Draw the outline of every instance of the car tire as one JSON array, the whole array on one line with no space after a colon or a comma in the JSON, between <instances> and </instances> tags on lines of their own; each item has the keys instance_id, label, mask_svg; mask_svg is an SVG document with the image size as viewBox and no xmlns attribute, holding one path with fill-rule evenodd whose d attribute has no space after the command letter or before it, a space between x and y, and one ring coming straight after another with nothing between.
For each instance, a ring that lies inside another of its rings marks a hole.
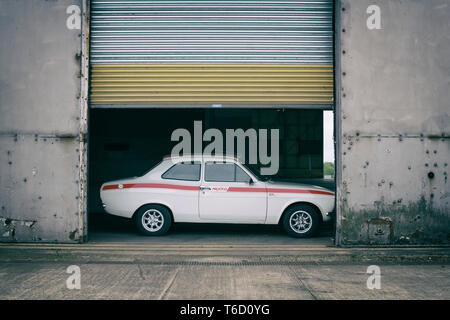
<instances>
[{"instance_id":1,"label":"car tire","mask_svg":"<svg viewBox=\"0 0 450 320\"><path fill-rule=\"evenodd\" d=\"M305 238L314 236L318 230L319 224L320 222L319 217L315 209L309 205L305 204L299 204L288 208L283 217L282 223L283 227L287 234L293 237L300 238Z\"/></svg>"},{"instance_id":2,"label":"car tire","mask_svg":"<svg viewBox=\"0 0 450 320\"><path fill-rule=\"evenodd\" d=\"M135 217L136 224L138 229L141 234L148 236L159 236L164 234L168 231L172 224L172 217L169 211L166 207L159 205L145 205L139 209Z\"/></svg>"}]
</instances>

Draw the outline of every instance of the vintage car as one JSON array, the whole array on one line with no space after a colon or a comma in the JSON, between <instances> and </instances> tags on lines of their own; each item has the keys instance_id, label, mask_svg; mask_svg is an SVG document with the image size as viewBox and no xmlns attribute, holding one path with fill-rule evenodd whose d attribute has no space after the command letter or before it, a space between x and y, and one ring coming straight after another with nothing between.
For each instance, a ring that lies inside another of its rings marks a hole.
<instances>
[{"instance_id":1,"label":"vintage car","mask_svg":"<svg viewBox=\"0 0 450 320\"><path fill-rule=\"evenodd\" d=\"M101 186L100 195L105 210L110 214L135 219L138 230L145 235L161 235L167 232L173 223L179 222L196 223L270 224L280 224L289 235L296 237L308 237L314 235L320 223L329 220L335 204L335 195L332 191L316 186L293 183L266 181L234 157L191 155L189 156L167 157L143 176L107 182Z\"/></svg>"}]
</instances>

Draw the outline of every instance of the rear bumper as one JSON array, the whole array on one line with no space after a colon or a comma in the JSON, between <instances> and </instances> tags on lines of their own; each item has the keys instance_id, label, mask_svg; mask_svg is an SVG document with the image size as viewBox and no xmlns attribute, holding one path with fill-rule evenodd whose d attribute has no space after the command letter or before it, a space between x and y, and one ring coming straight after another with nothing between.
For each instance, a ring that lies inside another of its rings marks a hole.
<instances>
[{"instance_id":1,"label":"rear bumper","mask_svg":"<svg viewBox=\"0 0 450 320\"><path fill-rule=\"evenodd\" d=\"M333 220L336 215L336 211L334 208L333 211L324 213L322 216L323 220L323 222L327 222Z\"/></svg>"},{"instance_id":2,"label":"rear bumper","mask_svg":"<svg viewBox=\"0 0 450 320\"><path fill-rule=\"evenodd\" d=\"M126 218L131 218L132 216L129 211L125 210L121 210L113 209L109 208L108 206L103 203L102 205L104 209L105 212L109 214Z\"/></svg>"}]
</instances>

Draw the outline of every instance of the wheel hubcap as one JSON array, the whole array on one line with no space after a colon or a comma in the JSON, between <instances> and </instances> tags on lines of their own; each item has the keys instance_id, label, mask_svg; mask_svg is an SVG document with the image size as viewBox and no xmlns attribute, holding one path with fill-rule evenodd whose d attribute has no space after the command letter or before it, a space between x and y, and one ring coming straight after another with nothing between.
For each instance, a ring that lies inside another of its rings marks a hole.
<instances>
[{"instance_id":1,"label":"wheel hubcap","mask_svg":"<svg viewBox=\"0 0 450 320\"><path fill-rule=\"evenodd\" d=\"M164 223L164 218L161 212L155 209L150 209L145 212L142 216L142 224L145 229L151 232L155 232L161 229Z\"/></svg>"},{"instance_id":2,"label":"wheel hubcap","mask_svg":"<svg viewBox=\"0 0 450 320\"><path fill-rule=\"evenodd\" d=\"M290 218L290 225L291 229L297 233L305 233L311 229L312 225L312 218L311 216L308 212L301 210L293 213Z\"/></svg>"}]
</instances>

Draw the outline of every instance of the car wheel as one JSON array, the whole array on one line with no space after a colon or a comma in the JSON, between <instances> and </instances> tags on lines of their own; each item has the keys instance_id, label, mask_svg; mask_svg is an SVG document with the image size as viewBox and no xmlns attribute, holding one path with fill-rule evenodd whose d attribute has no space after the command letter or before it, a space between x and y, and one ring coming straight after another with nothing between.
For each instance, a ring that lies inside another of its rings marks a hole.
<instances>
[{"instance_id":1,"label":"car wheel","mask_svg":"<svg viewBox=\"0 0 450 320\"><path fill-rule=\"evenodd\" d=\"M311 206L304 204L298 204L300 205L295 205L288 209L284 215L283 220L283 226L286 232L291 236L299 238L304 238L313 236L317 232L319 224L319 218L317 212Z\"/></svg>"},{"instance_id":2,"label":"car wheel","mask_svg":"<svg viewBox=\"0 0 450 320\"><path fill-rule=\"evenodd\" d=\"M172 223L172 219L171 215L169 211L166 207L158 205L146 205L139 209L136 215L136 224L139 231L141 233L148 236L156 236L165 234L169 229Z\"/></svg>"}]
</instances>

